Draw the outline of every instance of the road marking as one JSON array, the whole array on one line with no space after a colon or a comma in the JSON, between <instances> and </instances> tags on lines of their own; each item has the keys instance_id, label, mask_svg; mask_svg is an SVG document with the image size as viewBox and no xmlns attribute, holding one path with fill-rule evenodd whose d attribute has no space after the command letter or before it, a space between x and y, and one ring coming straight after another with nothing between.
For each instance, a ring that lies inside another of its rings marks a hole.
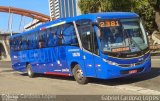
<instances>
[{"instance_id":1,"label":"road marking","mask_svg":"<svg viewBox=\"0 0 160 101\"><path fill-rule=\"evenodd\" d=\"M160 92L158 91L153 90L141 87L134 86L126 85L121 85L117 86L109 86L115 88L115 89L119 89L129 91L138 92L139 94L148 95L160 95ZM96 84L89 83L92 85L104 87L106 87L106 85Z\"/></svg>"}]
</instances>

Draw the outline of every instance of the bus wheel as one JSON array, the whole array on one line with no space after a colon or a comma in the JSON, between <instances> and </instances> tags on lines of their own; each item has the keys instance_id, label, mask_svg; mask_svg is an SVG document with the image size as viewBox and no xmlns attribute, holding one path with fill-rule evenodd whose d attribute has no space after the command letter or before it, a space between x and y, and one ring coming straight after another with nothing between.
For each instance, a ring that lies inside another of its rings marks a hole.
<instances>
[{"instance_id":1,"label":"bus wheel","mask_svg":"<svg viewBox=\"0 0 160 101\"><path fill-rule=\"evenodd\" d=\"M86 77L84 77L83 72L79 65L78 64L76 65L75 66L72 70L73 75L76 81L80 84L87 84L88 82L88 78Z\"/></svg>"},{"instance_id":2,"label":"bus wheel","mask_svg":"<svg viewBox=\"0 0 160 101\"><path fill-rule=\"evenodd\" d=\"M27 73L30 78L33 78L34 76L34 71L33 73L32 68L30 64L28 64L27 67Z\"/></svg>"}]
</instances>

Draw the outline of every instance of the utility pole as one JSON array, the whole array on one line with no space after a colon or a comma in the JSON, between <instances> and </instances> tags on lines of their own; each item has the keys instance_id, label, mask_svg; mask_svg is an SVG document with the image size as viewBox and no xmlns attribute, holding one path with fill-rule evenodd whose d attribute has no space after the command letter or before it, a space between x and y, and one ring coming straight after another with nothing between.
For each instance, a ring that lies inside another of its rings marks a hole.
<instances>
[{"instance_id":1,"label":"utility pole","mask_svg":"<svg viewBox=\"0 0 160 101\"><path fill-rule=\"evenodd\" d=\"M13 19L10 7L9 8L9 28L11 36L13 35L12 28L12 24L13 20L12 17Z\"/></svg>"}]
</instances>

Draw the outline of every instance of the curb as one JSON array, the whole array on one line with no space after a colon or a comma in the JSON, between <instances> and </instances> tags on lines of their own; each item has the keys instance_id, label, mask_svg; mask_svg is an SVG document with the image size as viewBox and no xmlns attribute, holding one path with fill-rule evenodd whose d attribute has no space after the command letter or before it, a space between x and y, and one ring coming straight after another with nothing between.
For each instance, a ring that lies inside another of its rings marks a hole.
<instances>
[{"instance_id":1,"label":"curb","mask_svg":"<svg viewBox=\"0 0 160 101\"><path fill-rule=\"evenodd\" d=\"M138 94L145 95L160 95L160 92L158 91L153 90L141 87L134 86L126 85L110 86L102 85L98 84L94 84L90 83L91 85L105 87L110 87L114 89L114 88L117 89L128 91L137 92Z\"/></svg>"}]
</instances>

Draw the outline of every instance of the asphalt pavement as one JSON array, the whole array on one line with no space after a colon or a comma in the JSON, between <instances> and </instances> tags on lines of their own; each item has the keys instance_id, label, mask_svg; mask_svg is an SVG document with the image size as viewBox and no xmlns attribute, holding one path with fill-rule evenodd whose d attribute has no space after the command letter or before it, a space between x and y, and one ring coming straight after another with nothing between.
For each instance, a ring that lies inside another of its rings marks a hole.
<instances>
[{"instance_id":1,"label":"asphalt pavement","mask_svg":"<svg viewBox=\"0 0 160 101\"><path fill-rule=\"evenodd\" d=\"M106 80L94 79L90 79L90 83L86 85L81 85L76 82L73 77L64 77L49 75L38 75L34 78L29 78L26 73L22 73L18 72L12 70L10 62L0 62L0 94L5 94L3 93L12 94L44 94L65 95L114 95L122 95L120 94L129 95L142 95L146 94L149 95L153 95L160 94L160 58L158 57L152 57L152 68L151 72L133 77L120 78L116 79Z\"/></svg>"}]
</instances>

